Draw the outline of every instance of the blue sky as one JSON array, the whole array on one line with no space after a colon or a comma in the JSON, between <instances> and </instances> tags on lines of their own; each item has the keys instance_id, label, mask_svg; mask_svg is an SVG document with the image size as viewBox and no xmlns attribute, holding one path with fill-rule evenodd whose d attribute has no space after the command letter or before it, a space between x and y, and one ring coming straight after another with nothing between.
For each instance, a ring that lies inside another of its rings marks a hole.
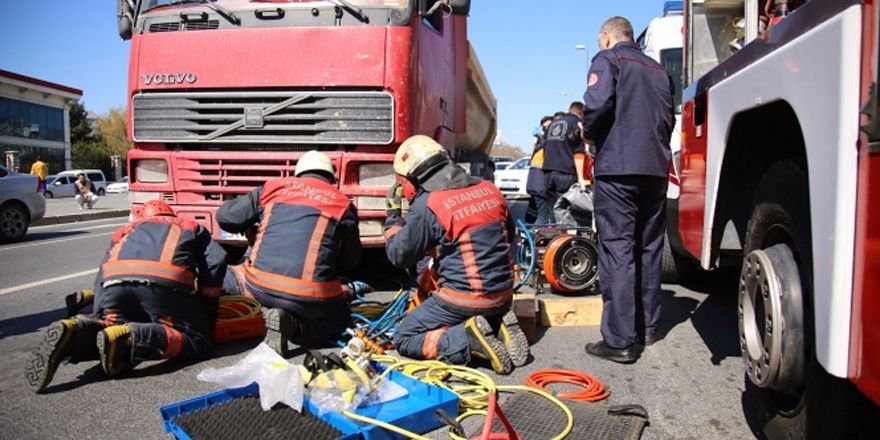
<instances>
[{"instance_id":1,"label":"blue sky","mask_svg":"<svg viewBox=\"0 0 880 440\"><path fill-rule=\"evenodd\" d=\"M613 15L621 15L630 19L639 34L653 17L662 14L663 0L473 0L469 29L469 36L480 58L498 102L500 132L506 142L526 148L531 145L531 131L541 116L566 108L571 101L582 97L586 84L587 52L574 50L577 44L586 44L594 56L598 30L604 20ZM116 34L115 2L106 0L74 1L42 0L12 1L0 1L0 68L82 89L87 110L101 113L112 107L124 107L125 101L129 45Z\"/></svg>"}]
</instances>

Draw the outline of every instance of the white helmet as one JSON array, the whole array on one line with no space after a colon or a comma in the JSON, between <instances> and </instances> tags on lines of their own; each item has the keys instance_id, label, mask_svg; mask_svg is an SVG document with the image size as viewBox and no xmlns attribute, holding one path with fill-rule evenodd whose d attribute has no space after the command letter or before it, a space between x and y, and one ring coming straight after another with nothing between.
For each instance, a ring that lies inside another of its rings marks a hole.
<instances>
[{"instance_id":1,"label":"white helmet","mask_svg":"<svg viewBox=\"0 0 880 440\"><path fill-rule=\"evenodd\" d=\"M393 168L397 174L409 178L432 170L448 162L448 156L444 148L432 138L422 135L415 135L404 141L396 152Z\"/></svg>"},{"instance_id":2,"label":"white helmet","mask_svg":"<svg viewBox=\"0 0 880 440\"><path fill-rule=\"evenodd\" d=\"M335 176L335 169L331 160L327 155L315 150L311 150L302 155L296 164L294 175L298 177L302 174L311 171L322 171L327 173L331 176Z\"/></svg>"}]
</instances>

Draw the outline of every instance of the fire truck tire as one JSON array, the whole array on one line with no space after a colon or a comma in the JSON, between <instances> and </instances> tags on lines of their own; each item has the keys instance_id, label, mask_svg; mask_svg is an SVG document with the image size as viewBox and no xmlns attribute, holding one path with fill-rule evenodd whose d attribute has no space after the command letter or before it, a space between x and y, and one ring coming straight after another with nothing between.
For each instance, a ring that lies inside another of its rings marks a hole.
<instances>
[{"instance_id":1,"label":"fire truck tire","mask_svg":"<svg viewBox=\"0 0 880 440\"><path fill-rule=\"evenodd\" d=\"M748 227L744 249L744 261L764 250L764 263L771 261L779 276L787 278L780 283L782 291L799 292L803 300L792 309L783 295L778 314L794 320L801 319L803 347L798 352L799 359L783 358L782 365L800 364L803 372L800 382L785 392L770 387L760 388L745 374L744 408L753 407L758 429L770 439L880 438L862 436L870 424L877 424L878 417L865 417L877 407L865 403L866 399L858 393L850 381L833 377L824 370L815 357L812 300L812 278L811 235L808 182L806 173L793 162L783 161L772 166L765 174L758 186L756 201ZM743 352L744 361L748 356Z\"/></svg>"},{"instance_id":2,"label":"fire truck tire","mask_svg":"<svg viewBox=\"0 0 880 440\"><path fill-rule=\"evenodd\" d=\"M670 244L668 233L667 233L663 248L662 259L662 283L679 283L687 277L694 268L694 264L686 257L680 255L673 250Z\"/></svg>"}]
</instances>

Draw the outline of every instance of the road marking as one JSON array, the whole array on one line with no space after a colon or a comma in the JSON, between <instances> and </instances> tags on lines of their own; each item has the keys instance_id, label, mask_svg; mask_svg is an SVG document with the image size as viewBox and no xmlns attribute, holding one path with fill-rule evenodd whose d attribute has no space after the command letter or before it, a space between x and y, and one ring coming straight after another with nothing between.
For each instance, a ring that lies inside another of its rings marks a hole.
<instances>
[{"instance_id":1,"label":"road marking","mask_svg":"<svg viewBox=\"0 0 880 440\"><path fill-rule=\"evenodd\" d=\"M99 269L93 269L85 271L69 274L34 282L8 288L0 290L0 296L10 293L31 288L75 278L83 277L97 273Z\"/></svg>"},{"instance_id":2,"label":"road marking","mask_svg":"<svg viewBox=\"0 0 880 440\"><path fill-rule=\"evenodd\" d=\"M112 232L110 232L91 234L86 234L81 236L71 237L61 239L51 240L33 243L12 246L0 247L0 251L5 251L32 247L44 245L84 239L97 237L101 236L112 235L115 231Z\"/></svg>"}]
</instances>

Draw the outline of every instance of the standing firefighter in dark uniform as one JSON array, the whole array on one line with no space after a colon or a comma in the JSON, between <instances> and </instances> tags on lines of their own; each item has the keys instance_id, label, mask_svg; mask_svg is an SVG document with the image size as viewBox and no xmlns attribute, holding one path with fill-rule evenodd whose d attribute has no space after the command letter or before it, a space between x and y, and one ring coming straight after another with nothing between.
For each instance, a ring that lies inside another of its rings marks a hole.
<instances>
[{"instance_id":1,"label":"standing firefighter in dark uniform","mask_svg":"<svg viewBox=\"0 0 880 440\"><path fill-rule=\"evenodd\" d=\"M353 269L360 261L362 249L360 244L357 210L351 202L335 185L335 168L329 157L317 151L309 151L298 160L293 177L273 179L244 196L225 203L217 212L217 221L223 230L241 234L259 223L256 239L244 263L245 293L254 297L266 308L267 326L266 342L281 355L288 356L288 342L313 348L333 345L351 323L351 311L347 300L350 296L350 288L340 282L340 272Z\"/></svg>"},{"instance_id":2,"label":"standing firefighter in dark uniform","mask_svg":"<svg viewBox=\"0 0 880 440\"><path fill-rule=\"evenodd\" d=\"M545 137L542 169L545 180L544 191L544 201L550 223L556 223L554 212L555 205L560 196L570 189L573 184L578 183L584 185L588 184L584 175L585 150L581 127L584 105L580 102L573 102L570 106L568 112L553 121L548 128Z\"/></svg>"},{"instance_id":3,"label":"standing firefighter in dark uniform","mask_svg":"<svg viewBox=\"0 0 880 440\"><path fill-rule=\"evenodd\" d=\"M168 204L160 200L151 200L144 205L144 217L120 228L112 237L112 243L100 267L96 282L96 317L80 315L54 322L47 328L44 341L30 356L26 377L31 387L38 392L48 387L60 362L66 359L73 363L99 359L105 372L112 377L125 372L144 360L165 359L200 360L208 357L212 347L210 336L216 321L221 287L226 270L226 255L207 230L194 221L178 218Z\"/></svg>"},{"instance_id":4,"label":"standing firefighter in dark uniform","mask_svg":"<svg viewBox=\"0 0 880 440\"><path fill-rule=\"evenodd\" d=\"M509 211L503 196L492 183L470 177L450 160L444 148L431 138L419 135L406 140L396 153L394 167L399 183L389 191L388 214L385 225L386 252L391 263L400 268L412 267L431 250L436 249L434 268L438 276L438 288L403 320L394 336L394 344L399 354L416 359L438 359L451 364L466 364L474 357L488 360L498 374L509 374L515 366L524 365L528 357L528 343L510 308L512 299L513 269L511 242L514 231ZM414 194L406 219L401 218L400 203L401 193Z\"/></svg>"},{"instance_id":5,"label":"standing firefighter in dark uniform","mask_svg":"<svg viewBox=\"0 0 880 440\"><path fill-rule=\"evenodd\" d=\"M627 363L636 362L640 353L639 344L651 345L655 340L660 311L662 249L666 224L665 211L668 173L671 154L669 144L674 122L673 86L670 77L661 65L641 53L633 38L633 30L629 20L615 16L604 23L599 36L600 51L593 60L590 68L583 123L586 141L595 145L594 188L596 226L600 245L599 270L604 306L601 327L603 341L589 344L585 347L588 354L617 362Z\"/></svg>"}]
</instances>

